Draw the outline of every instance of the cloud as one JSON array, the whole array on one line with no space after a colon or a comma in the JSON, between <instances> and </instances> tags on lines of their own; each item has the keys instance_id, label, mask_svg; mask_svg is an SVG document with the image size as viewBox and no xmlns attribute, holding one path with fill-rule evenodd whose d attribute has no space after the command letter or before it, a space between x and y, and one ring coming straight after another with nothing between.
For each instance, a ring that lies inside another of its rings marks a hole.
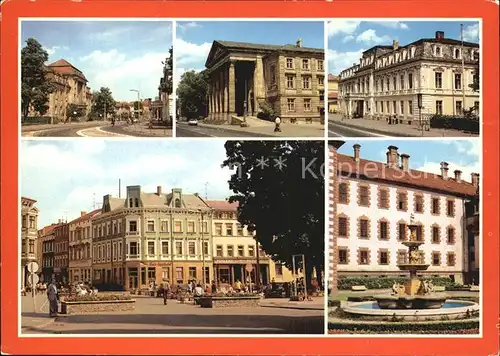
<instances>
[{"instance_id":1,"label":"cloud","mask_svg":"<svg viewBox=\"0 0 500 356\"><path fill-rule=\"evenodd\" d=\"M361 22L360 21L342 20L333 20L328 22L327 27L327 36L332 37L341 34L349 35L354 33L358 28Z\"/></svg>"},{"instance_id":2,"label":"cloud","mask_svg":"<svg viewBox=\"0 0 500 356\"><path fill-rule=\"evenodd\" d=\"M57 52L61 50L66 50L70 49L66 46L53 46L51 47L43 47L43 49L47 52L49 56L52 56Z\"/></svg>"},{"instance_id":3,"label":"cloud","mask_svg":"<svg viewBox=\"0 0 500 356\"><path fill-rule=\"evenodd\" d=\"M464 41L476 42L479 41L479 30L480 32L479 24L475 24L473 25L465 26L463 30L463 37Z\"/></svg>"},{"instance_id":4,"label":"cloud","mask_svg":"<svg viewBox=\"0 0 500 356\"><path fill-rule=\"evenodd\" d=\"M176 65L180 67L187 65L193 65L197 64L202 63L204 64L212 46L212 43L205 42L201 44L197 44L188 42L180 38L176 38L174 44L175 49L174 54L176 57Z\"/></svg>"},{"instance_id":5,"label":"cloud","mask_svg":"<svg viewBox=\"0 0 500 356\"><path fill-rule=\"evenodd\" d=\"M346 43L351 41L355 39L355 36L351 35L347 35L349 36L345 36L342 40L342 43Z\"/></svg>"},{"instance_id":6,"label":"cloud","mask_svg":"<svg viewBox=\"0 0 500 356\"><path fill-rule=\"evenodd\" d=\"M373 29L368 29L363 32L356 37L356 42L359 42L369 44L377 44L390 42L390 37L386 35L382 36L381 37L377 35L375 30Z\"/></svg>"},{"instance_id":7,"label":"cloud","mask_svg":"<svg viewBox=\"0 0 500 356\"><path fill-rule=\"evenodd\" d=\"M183 22L177 22L177 30L182 33L184 33L189 30L191 29L203 27L198 23L196 22L187 22L181 23Z\"/></svg>"},{"instance_id":8,"label":"cloud","mask_svg":"<svg viewBox=\"0 0 500 356\"><path fill-rule=\"evenodd\" d=\"M393 29L397 29L408 30L409 28L409 26L405 23L397 21L370 21L366 23L369 24L375 24L388 28Z\"/></svg>"},{"instance_id":9,"label":"cloud","mask_svg":"<svg viewBox=\"0 0 500 356\"><path fill-rule=\"evenodd\" d=\"M349 52L339 52L335 50L327 50L328 68L329 72L338 75L342 71L353 65L353 63L358 63L365 49L360 49L360 50Z\"/></svg>"}]
</instances>

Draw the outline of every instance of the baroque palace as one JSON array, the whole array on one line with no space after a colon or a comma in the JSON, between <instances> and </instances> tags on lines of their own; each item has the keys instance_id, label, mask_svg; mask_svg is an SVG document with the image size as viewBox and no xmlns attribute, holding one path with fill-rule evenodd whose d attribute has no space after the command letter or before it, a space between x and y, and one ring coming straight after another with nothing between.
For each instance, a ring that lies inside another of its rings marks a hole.
<instances>
[{"instance_id":1,"label":"baroque palace","mask_svg":"<svg viewBox=\"0 0 500 356\"><path fill-rule=\"evenodd\" d=\"M215 281L220 285L228 285L238 281L256 283L259 278L262 283L292 281L292 274L286 267L274 262L260 247L251 233L237 222L237 204L221 200L205 200L197 194L187 194L177 187L165 193L159 185L155 193L143 192L141 186L127 186L125 198L108 195L103 197L102 207L89 213L82 211L80 217L69 222L59 222L39 230L39 237L43 246L40 252L43 269L42 278L46 281L53 277L64 282L86 281L98 285L118 285L126 289L143 288L153 281L158 285L166 281L173 285L184 284L191 280L208 283Z\"/></svg>"},{"instance_id":2,"label":"baroque palace","mask_svg":"<svg viewBox=\"0 0 500 356\"><path fill-rule=\"evenodd\" d=\"M450 175L448 162L441 162L441 175L411 169L409 154L399 153L397 146L388 146L386 163L361 159L361 147L358 143L353 146L353 156L338 154L337 149L343 145L343 141L330 141L330 147L330 235L331 257L329 269L331 286L335 289L337 278L343 276L397 276L402 273L396 266L408 258L407 249L400 243L408 239L408 224L412 222L418 225L417 238L426 243L422 246L425 256L423 263L430 265L424 275L451 277L456 283L479 283L479 236L478 228L479 174L472 172L470 182L463 179L461 171L456 170Z\"/></svg>"},{"instance_id":3,"label":"baroque palace","mask_svg":"<svg viewBox=\"0 0 500 356\"><path fill-rule=\"evenodd\" d=\"M324 104L325 73L324 60L324 49L302 47L302 40L299 39L295 45L270 45L223 41L214 41L205 65L210 74L211 82L209 102L209 119L230 121L234 118L246 116L257 116L261 104L268 103L281 118L286 122L293 120L312 120L319 121Z\"/></svg>"},{"instance_id":4,"label":"baroque palace","mask_svg":"<svg viewBox=\"0 0 500 356\"><path fill-rule=\"evenodd\" d=\"M423 117L431 115L462 115L463 111L473 109L479 115L479 92L475 92L470 86L477 80L476 76L479 70L479 44L446 38L444 32L437 31L434 38L424 38L403 46L399 45L398 41L394 41L392 46L384 45L376 46L364 51L358 63L340 73L339 94L339 104L342 112L350 117L362 117L372 119L377 119L397 116L404 123L418 122Z\"/></svg>"}]
</instances>

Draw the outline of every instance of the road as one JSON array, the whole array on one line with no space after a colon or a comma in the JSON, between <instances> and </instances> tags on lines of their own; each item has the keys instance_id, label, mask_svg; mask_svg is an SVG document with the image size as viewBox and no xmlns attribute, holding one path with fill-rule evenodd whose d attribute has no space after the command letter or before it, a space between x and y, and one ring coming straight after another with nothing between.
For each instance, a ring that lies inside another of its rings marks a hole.
<instances>
[{"instance_id":1,"label":"road","mask_svg":"<svg viewBox=\"0 0 500 356\"><path fill-rule=\"evenodd\" d=\"M60 125L56 127L37 130L27 132L23 132L23 136L44 137L134 137L132 136L141 137L146 136L139 132L135 133L124 129L123 127L124 123L118 124L115 127L108 124L99 123L94 125L80 125L76 124Z\"/></svg>"},{"instance_id":2,"label":"road","mask_svg":"<svg viewBox=\"0 0 500 356\"><path fill-rule=\"evenodd\" d=\"M329 121L328 124L328 133L329 137L387 137L387 136L372 132L366 129L361 129L349 127L343 125L335 122Z\"/></svg>"},{"instance_id":3,"label":"road","mask_svg":"<svg viewBox=\"0 0 500 356\"><path fill-rule=\"evenodd\" d=\"M200 126L189 126L188 124L180 122L176 122L176 137L275 137L272 135L263 134L245 131L234 130L230 130L223 128L216 128Z\"/></svg>"}]
</instances>

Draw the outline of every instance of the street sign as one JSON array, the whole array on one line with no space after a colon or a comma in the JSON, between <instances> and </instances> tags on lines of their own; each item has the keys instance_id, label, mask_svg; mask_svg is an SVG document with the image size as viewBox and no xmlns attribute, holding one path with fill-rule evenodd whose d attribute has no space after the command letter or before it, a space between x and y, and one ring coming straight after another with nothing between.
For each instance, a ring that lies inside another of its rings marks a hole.
<instances>
[{"instance_id":1,"label":"street sign","mask_svg":"<svg viewBox=\"0 0 500 356\"><path fill-rule=\"evenodd\" d=\"M33 274L29 276L28 277L29 282L31 285L33 289L35 285L39 282L39 278L38 275L34 274Z\"/></svg>"},{"instance_id":2,"label":"street sign","mask_svg":"<svg viewBox=\"0 0 500 356\"><path fill-rule=\"evenodd\" d=\"M38 263L34 262L29 262L27 266L29 272L32 273L36 273L38 271L39 267Z\"/></svg>"},{"instance_id":3,"label":"street sign","mask_svg":"<svg viewBox=\"0 0 500 356\"><path fill-rule=\"evenodd\" d=\"M246 263L245 270L250 273L253 271L253 265L249 263L247 265Z\"/></svg>"}]
</instances>

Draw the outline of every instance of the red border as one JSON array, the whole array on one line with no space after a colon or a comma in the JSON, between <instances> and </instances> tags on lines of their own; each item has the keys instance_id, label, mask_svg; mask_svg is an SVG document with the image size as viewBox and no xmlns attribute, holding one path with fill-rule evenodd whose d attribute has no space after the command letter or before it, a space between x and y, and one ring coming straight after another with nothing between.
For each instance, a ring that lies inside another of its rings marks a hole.
<instances>
[{"instance_id":1,"label":"red border","mask_svg":"<svg viewBox=\"0 0 500 356\"><path fill-rule=\"evenodd\" d=\"M10 1L2 4L1 63L1 100L1 206L1 254L3 266L14 266L1 269L2 291L2 352L9 354L65 354L77 352L81 354L166 354L238 354L243 352L264 355L281 354L368 354L381 353L389 355L426 354L463 356L498 354L498 326L499 311L498 274L499 241L498 237L499 195L499 115L498 104L499 92L498 59L499 47L498 36L499 6L490 1L465 0L369 1L297 2L239 1L229 8L226 1L115 1L92 0L81 2L50 0L31 1L27 0ZM261 339L267 345L257 350L255 338L218 338L214 339L150 338L94 338L91 343L87 338L18 338L17 302L18 298L17 279L18 194L18 104L17 74L18 48L18 17L27 17L141 17L315 17L319 18L332 17L391 17L395 18L430 17L483 18L483 73L488 73L482 76L484 120L483 131L484 151L483 194L483 279L482 283L484 303L483 339L437 339L393 338L389 346L387 338L340 338L324 337L312 339L296 338Z\"/></svg>"}]
</instances>

